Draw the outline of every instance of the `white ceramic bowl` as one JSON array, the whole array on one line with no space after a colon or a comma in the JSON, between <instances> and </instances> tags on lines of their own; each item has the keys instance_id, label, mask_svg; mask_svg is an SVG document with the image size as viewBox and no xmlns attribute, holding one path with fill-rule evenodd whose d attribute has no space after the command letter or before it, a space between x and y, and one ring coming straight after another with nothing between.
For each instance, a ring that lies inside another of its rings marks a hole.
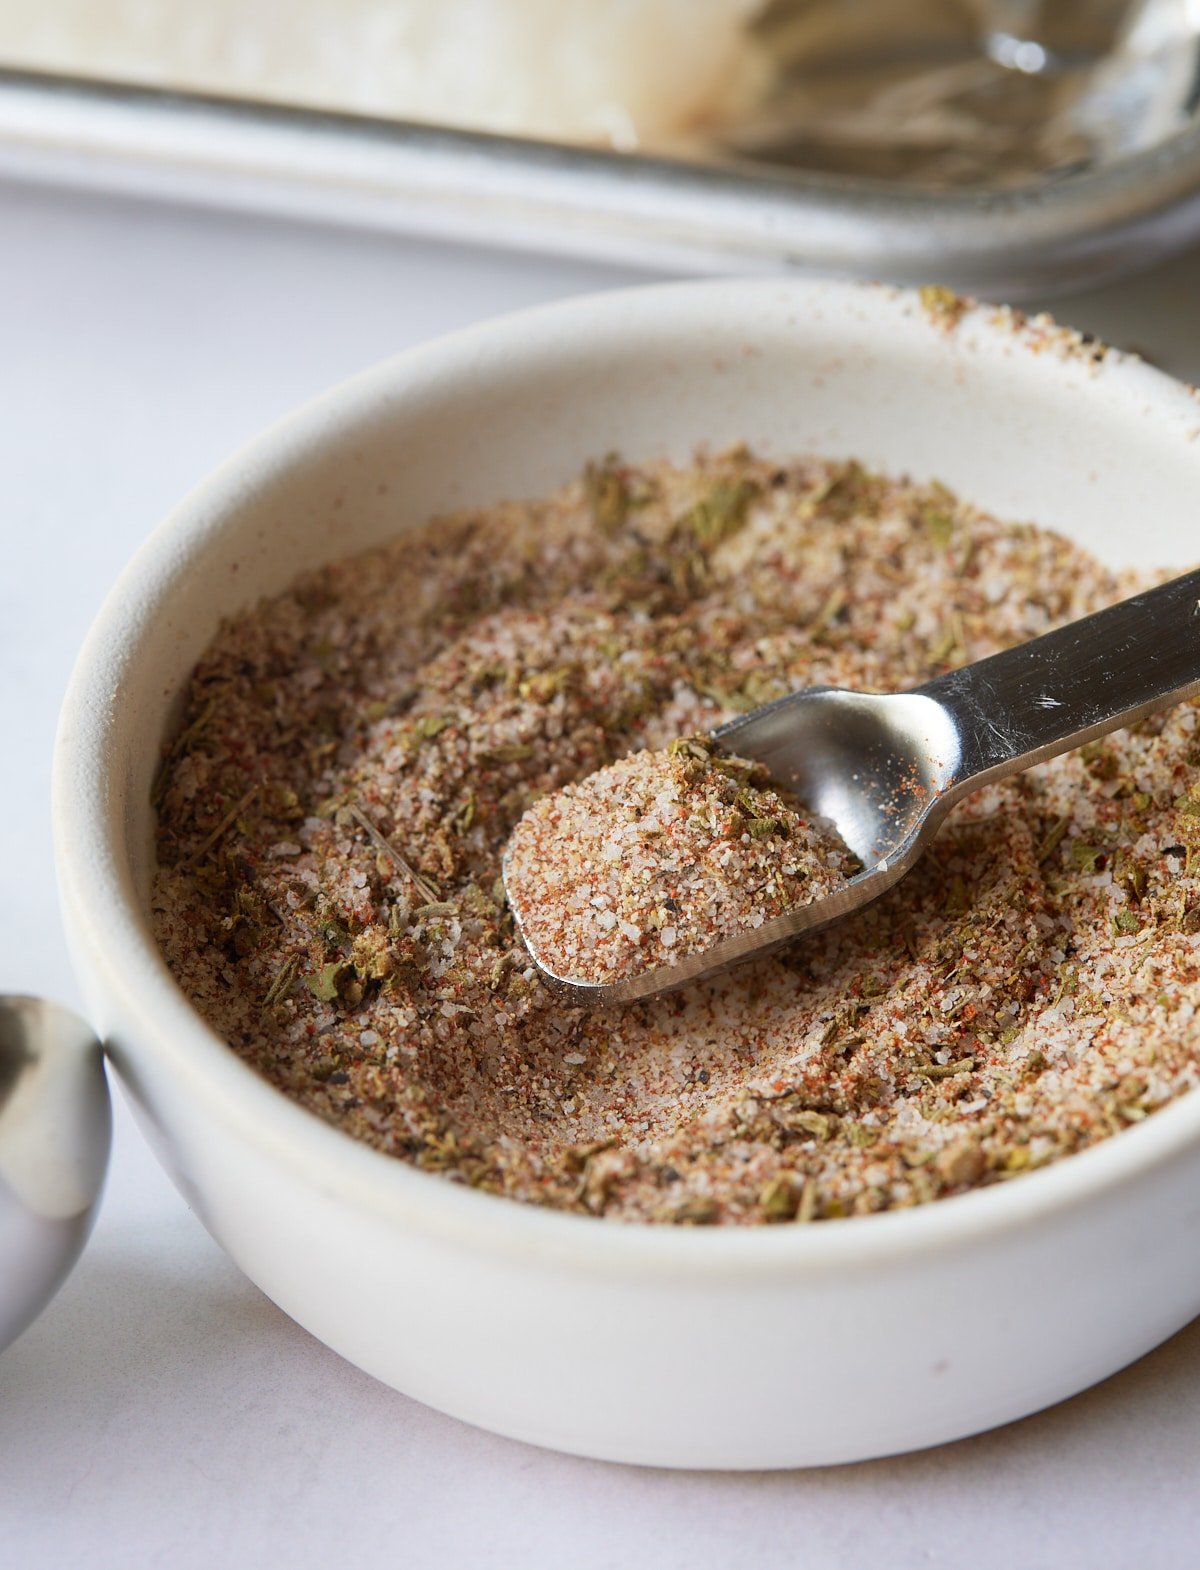
<instances>
[{"instance_id":1,"label":"white ceramic bowl","mask_svg":"<svg viewBox=\"0 0 1200 1570\"><path fill-rule=\"evenodd\" d=\"M943 482L1004 517L1031 518L1079 537L1111 560L1194 562L1200 475L1200 405L1191 393L1133 359L1097 356L1070 337L981 308L952 327L910 294L828 282L692 283L584 299L507 319L406 354L348 383L277 426L200 487L145 544L111 595L82 653L63 712L53 793L58 862L69 934L91 1009L143 1124L182 1192L239 1266L294 1318L361 1368L439 1409L525 1440L599 1457L680 1466L751 1468L830 1463L928 1445L1001 1423L1069 1395L1139 1356L1200 1311L1200 1095L1190 1095L1099 1147L1013 1182L911 1211L791 1228L677 1229L622 1225L526 1208L422 1173L353 1142L269 1088L207 1029L174 985L150 938L151 782L185 676L225 614L283 587L300 570L370 545L443 509L547 491L611 448L636 458L744 439L776 454L816 452Z\"/></svg>"}]
</instances>

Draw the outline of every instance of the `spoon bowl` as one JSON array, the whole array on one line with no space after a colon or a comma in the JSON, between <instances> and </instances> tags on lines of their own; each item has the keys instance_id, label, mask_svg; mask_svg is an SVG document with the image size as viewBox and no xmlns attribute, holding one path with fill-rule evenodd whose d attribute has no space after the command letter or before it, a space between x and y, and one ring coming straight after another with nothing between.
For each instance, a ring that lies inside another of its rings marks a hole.
<instances>
[{"instance_id":1,"label":"spoon bowl","mask_svg":"<svg viewBox=\"0 0 1200 1570\"><path fill-rule=\"evenodd\" d=\"M726 751L764 763L773 777L818 816L829 821L864 869L822 898L796 906L754 928L735 933L707 949L606 984L564 975L540 952L525 919L527 893L504 865L506 890L514 919L534 963L547 981L572 1004L588 1006L618 1005L669 992L780 948L807 933L813 933L854 912L890 889L912 866L943 815L938 809L955 772L961 749L951 715L937 701L920 693L870 694L834 688L812 688L785 696L714 731L713 737Z\"/></svg>"},{"instance_id":2,"label":"spoon bowl","mask_svg":"<svg viewBox=\"0 0 1200 1570\"><path fill-rule=\"evenodd\" d=\"M866 869L855 882L882 875L913 859L932 806L951 783L962 750L950 714L935 700L919 693L871 694L820 687L790 695L721 727L714 736L728 751L760 761L816 814L830 821Z\"/></svg>"}]
</instances>

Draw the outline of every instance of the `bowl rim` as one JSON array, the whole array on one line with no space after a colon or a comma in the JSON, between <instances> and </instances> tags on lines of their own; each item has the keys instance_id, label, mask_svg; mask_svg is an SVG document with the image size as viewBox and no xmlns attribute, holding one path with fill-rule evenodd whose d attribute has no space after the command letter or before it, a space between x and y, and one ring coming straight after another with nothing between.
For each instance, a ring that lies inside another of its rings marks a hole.
<instances>
[{"instance_id":1,"label":"bowl rim","mask_svg":"<svg viewBox=\"0 0 1200 1570\"><path fill-rule=\"evenodd\" d=\"M576 332L635 334L639 321L712 317L716 310L773 296L820 316L876 317L885 326L924 317L932 341L948 329L919 291L853 282L793 278L669 282L586 295L501 316L411 348L341 382L271 425L197 485L144 541L109 591L76 660L60 715L52 772L52 819L61 904L81 971L84 949L110 1015L125 1021L226 1125L307 1183L404 1227L526 1262L566 1261L593 1274L700 1279L713 1286L757 1278L804 1278L835 1268L859 1269L986 1242L1090 1204L1200 1148L1200 1089L1186 1091L1147 1120L1042 1169L924 1206L824 1221L819 1226L675 1227L650 1222L618 1222L545 1208L473 1190L362 1144L269 1085L206 1025L176 984L133 902L126 899L110 831L107 743L135 635L211 534L233 515L253 480L282 473L313 447L343 437L390 396L475 371L479 349L529 352ZM1118 392L1186 442L1200 438L1200 399L1195 390L1120 351L1105 351L1077 333L1005 308L965 302L952 330L968 351L1030 350L1052 364L1087 360L1089 383ZM117 1071L128 1078L120 1042L110 1049Z\"/></svg>"}]
</instances>

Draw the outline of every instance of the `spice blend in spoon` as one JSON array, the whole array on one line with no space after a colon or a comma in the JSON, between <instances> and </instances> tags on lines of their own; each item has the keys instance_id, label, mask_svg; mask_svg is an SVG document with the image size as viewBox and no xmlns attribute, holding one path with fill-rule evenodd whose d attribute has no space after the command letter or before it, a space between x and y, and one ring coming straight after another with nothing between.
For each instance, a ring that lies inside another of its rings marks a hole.
<instances>
[{"instance_id":1,"label":"spice blend in spoon","mask_svg":"<svg viewBox=\"0 0 1200 1570\"><path fill-rule=\"evenodd\" d=\"M763 764L728 753L707 736L680 738L663 751L642 751L536 802L515 827L505 856L505 881L529 950L551 975L605 984L676 963L685 956L707 952L714 944L831 892L861 868L834 829L783 792Z\"/></svg>"}]
</instances>

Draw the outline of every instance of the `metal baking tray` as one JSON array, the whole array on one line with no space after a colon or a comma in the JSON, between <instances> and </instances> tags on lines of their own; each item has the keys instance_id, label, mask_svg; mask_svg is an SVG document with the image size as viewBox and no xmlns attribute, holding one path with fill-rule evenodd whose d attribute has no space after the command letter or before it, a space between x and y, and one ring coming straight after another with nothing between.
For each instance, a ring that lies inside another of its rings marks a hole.
<instances>
[{"instance_id":1,"label":"metal baking tray","mask_svg":"<svg viewBox=\"0 0 1200 1570\"><path fill-rule=\"evenodd\" d=\"M737 158L679 158L610 151L310 109L0 68L0 177L477 243L601 258L679 272L807 271L905 283L934 281L988 297L1018 299L1072 288L1139 268L1200 236L1200 123L1115 164L1011 189L929 189L805 172Z\"/></svg>"}]
</instances>

